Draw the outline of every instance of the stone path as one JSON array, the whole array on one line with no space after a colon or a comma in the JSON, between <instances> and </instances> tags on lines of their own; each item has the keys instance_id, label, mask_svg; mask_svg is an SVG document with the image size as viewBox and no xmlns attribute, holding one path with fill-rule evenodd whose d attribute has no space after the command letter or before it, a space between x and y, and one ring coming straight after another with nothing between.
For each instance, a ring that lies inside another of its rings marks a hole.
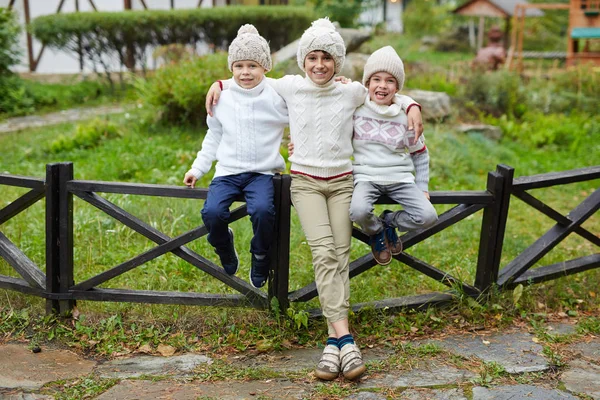
<instances>
[{"instance_id":1,"label":"stone path","mask_svg":"<svg viewBox=\"0 0 600 400\"><path fill-rule=\"evenodd\" d=\"M408 343L417 353L421 346L433 346L439 354L415 356L391 349L367 348L362 352L369 365L368 373L354 385L340 380L329 383L316 380L311 372L320 355L320 349L304 349L262 354L245 353L215 360L210 354L184 354L167 357L137 355L103 362L86 359L70 351L42 348L41 352L35 354L23 343L0 344L0 400L21 400L52 399L60 392L61 384L75 384L90 377L99 382L108 382L103 392L99 389L95 398L104 400L121 399L155 400L160 399L305 399L339 398L360 400L381 399L512 400L600 399L600 338L589 335L579 336L571 343L561 345L561 354L565 355L565 365L558 369L542 354L543 346L535 336L528 332L517 330L490 334L466 334L446 337L438 340ZM574 326L564 324L547 327L547 333L557 337L574 333ZM505 371L494 376L482 372L491 364ZM220 371L256 371L253 375L239 375L247 378L235 379L236 373ZM211 380L206 371L216 375Z\"/></svg>"},{"instance_id":2,"label":"stone path","mask_svg":"<svg viewBox=\"0 0 600 400\"><path fill-rule=\"evenodd\" d=\"M54 125L67 122L73 122L91 118L100 115L105 115L124 112L127 107L119 105L117 106L102 106L91 108L83 108L71 109L59 112L51 113L43 115L35 115L20 117L10 118L0 123L0 134L12 132L30 128Z\"/></svg>"}]
</instances>

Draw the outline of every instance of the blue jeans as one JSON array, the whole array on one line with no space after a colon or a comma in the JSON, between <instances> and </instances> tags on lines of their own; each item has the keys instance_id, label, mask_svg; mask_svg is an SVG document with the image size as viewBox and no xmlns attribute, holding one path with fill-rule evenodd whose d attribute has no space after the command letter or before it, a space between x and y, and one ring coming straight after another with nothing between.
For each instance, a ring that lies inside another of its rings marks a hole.
<instances>
[{"instance_id":1,"label":"blue jeans","mask_svg":"<svg viewBox=\"0 0 600 400\"><path fill-rule=\"evenodd\" d=\"M208 242L217 249L226 249L231 241L228 231L228 226L230 215L229 208L239 194L243 194L245 198L253 229L254 236L251 241L250 252L256 255L265 255L269 250L274 237L275 225L274 189L272 180L273 176L256 173L243 173L239 174L217 177L210 183L207 198L201 213L205 225L208 231Z\"/></svg>"}]
</instances>

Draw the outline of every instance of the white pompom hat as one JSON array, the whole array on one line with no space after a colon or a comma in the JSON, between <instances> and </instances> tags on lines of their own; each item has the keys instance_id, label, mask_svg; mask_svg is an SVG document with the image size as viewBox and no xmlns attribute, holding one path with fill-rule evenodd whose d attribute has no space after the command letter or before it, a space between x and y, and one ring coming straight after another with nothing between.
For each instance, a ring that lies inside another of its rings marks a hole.
<instances>
[{"instance_id":1,"label":"white pompom hat","mask_svg":"<svg viewBox=\"0 0 600 400\"><path fill-rule=\"evenodd\" d=\"M228 52L228 67L231 72L233 63L238 61L249 60L257 62L259 64L267 71L271 70L272 63L269 44L262 36L260 36L256 28L250 24L244 24L238 31L238 35L230 44Z\"/></svg>"},{"instance_id":2,"label":"white pompom hat","mask_svg":"<svg viewBox=\"0 0 600 400\"><path fill-rule=\"evenodd\" d=\"M297 52L297 61L300 68L305 72L304 63L307 54L313 51L325 51L333 57L335 64L335 74L339 73L345 61L346 48L343 40L340 34L336 31L335 27L328 18L322 18L312 22L311 27L304 32L300 40Z\"/></svg>"}]
</instances>

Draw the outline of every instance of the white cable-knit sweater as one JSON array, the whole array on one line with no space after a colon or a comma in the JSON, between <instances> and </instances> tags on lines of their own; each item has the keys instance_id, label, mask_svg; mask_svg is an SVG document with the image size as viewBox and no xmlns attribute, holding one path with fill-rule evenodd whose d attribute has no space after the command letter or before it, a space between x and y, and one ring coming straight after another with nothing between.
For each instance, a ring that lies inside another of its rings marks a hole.
<instances>
[{"instance_id":1,"label":"white cable-knit sweater","mask_svg":"<svg viewBox=\"0 0 600 400\"><path fill-rule=\"evenodd\" d=\"M424 140L424 136L420 137L417 143L413 145L414 133L408 141L407 134L407 115L401 108L403 101L400 95L395 95L393 104L389 106L381 106L373 102L367 97L364 105L357 109L354 115L354 131L352 143L354 148L354 176L355 182L366 181L383 184L414 182L413 167L415 171L417 186L424 191L428 191L429 173L429 155Z\"/></svg>"},{"instance_id":2,"label":"white cable-knit sweater","mask_svg":"<svg viewBox=\"0 0 600 400\"><path fill-rule=\"evenodd\" d=\"M290 158L292 171L323 178L329 178L351 172L352 166L351 158L353 151L351 139L353 130L352 116L358 107L364 103L367 90L364 86L357 82L343 84L332 80L323 85L317 85L308 78L295 75L288 75L278 80L267 78L268 83L285 99L289 111L291 139L294 144L294 153ZM414 102L409 96L399 96L399 101L404 109Z\"/></svg>"},{"instance_id":3,"label":"white cable-knit sweater","mask_svg":"<svg viewBox=\"0 0 600 400\"><path fill-rule=\"evenodd\" d=\"M245 89L238 86L232 78L229 82L229 90L223 92L218 103L213 110L213 117L208 116L207 121L209 129L190 171L198 179L208 172L212 165L213 161L217 160L215 177L237 174L247 172L255 172L265 174L271 174L285 170L284 158L279 153L284 128L288 125L288 114L285 102L264 79L255 87L251 89Z\"/></svg>"}]
</instances>

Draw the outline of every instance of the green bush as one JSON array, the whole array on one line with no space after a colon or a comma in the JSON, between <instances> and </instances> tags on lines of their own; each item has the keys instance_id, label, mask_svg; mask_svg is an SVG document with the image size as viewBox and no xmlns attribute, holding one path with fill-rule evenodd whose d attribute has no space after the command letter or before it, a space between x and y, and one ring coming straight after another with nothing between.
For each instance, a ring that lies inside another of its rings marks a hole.
<instances>
[{"instance_id":1,"label":"green bush","mask_svg":"<svg viewBox=\"0 0 600 400\"><path fill-rule=\"evenodd\" d=\"M529 145L538 146L554 145L565 146L573 150L579 148L582 144L589 143L593 143L599 139L598 134L600 131L600 116L583 113L574 113L570 115L558 114L547 114L537 111L532 111L524 114L521 120L517 121L508 117L505 115L498 119L489 121L501 127L505 135L508 139Z\"/></svg>"},{"instance_id":2,"label":"green bush","mask_svg":"<svg viewBox=\"0 0 600 400\"><path fill-rule=\"evenodd\" d=\"M136 84L141 100L156 109L160 120L171 123L200 124L206 120L205 101L206 94L211 84L217 80L229 77L231 74L227 67L227 53L219 52L214 54L179 63L175 65L167 66L156 71L153 77L145 81L140 79Z\"/></svg>"},{"instance_id":3,"label":"green bush","mask_svg":"<svg viewBox=\"0 0 600 400\"><path fill-rule=\"evenodd\" d=\"M172 10L159 10L116 12L73 13L49 15L36 18L31 25L31 33L47 47L78 53L81 47L84 57L94 65L102 65L106 70L110 65L106 60L115 59L122 65L132 66L127 62L130 56L138 66L144 67L147 52L153 47L178 43L194 47L201 42L206 42L218 49L225 49L236 36L240 26L247 23L253 23L258 30L270 43L273 52L300 36L313 19L312 11L306 8L282 6L256 7L244 6Z\"/></svg>"},{"instance_id":4,"label":"green bush","mask_svg":"<svg viewBox=\"0 0 600 400\"><path fill-rule=\"evenodd\" d=\"M434 1L411 1L402 15L404 30L406 34L419 38L426 35L437 35L441 33L445 33L449 31L455 17L450 11L452 7L446 6L441 6Z\"/></svg>"},{"instance_id":5,"label":"green bush","mask_svg":"<svg viewBox=\"0 0 600 400\"><path fill-rule=\"evenodd\" d=\"M313 4L316 14L320 17L329 17L330 21L338 22L343 27L352 27L356 26L356 22L362 11L372 6L374 2L373 0L311 0L310 3Z\"/></svg>"},{"instance_id":6,"label":"green bush","mask_svg":"<svg viewBox=\"0 0 600 400\"><path fill-rule=\"evenodd\" d=\"M34 103L34 98L20 77L16 75L6 74L0 74L0 114L3 114L11 116L18 116L27 114L32 112L35 110Z\"/></svg>"},{"instance_id":7,"label":"green bush","mask_svg":"<svg viewBox=\"0 0 600 400\"><path fill-rule=\"evenodd\" d=\"M10 73L10 67L11 67L19 62L20 52L18 45L19 45L19 41L20 27L14 13L8 9L0 8L0 75L5 75Z\"/></svg>"},{"instance_id":8,"label":"green bush","mask_svg":"<svg viewBox=\"0 0 600 400\"><path fill-rule=\"evenodd\" d=\"M68 136L60 135L50 143L47 152L54 154L75 149L88 149L98 146L101 141L120 137L121 133L117 125L109 121L97 119L85 124L78 125L73 136Z\"/></svg>"},{"instance_id":9,"label":"green bush","mask_svg":"<svg viewBox=\"0 0 600 400\"><path fill-rule=\"evenodd\" d=\"M497 71L493 73L483 73L475 72L466 78L461 88L461 97L466 104L485 114L497 116L504 114L518 118L522 116L526 110L526 89L517 73L505 71Z\"/></svg>"}]
</instances>

